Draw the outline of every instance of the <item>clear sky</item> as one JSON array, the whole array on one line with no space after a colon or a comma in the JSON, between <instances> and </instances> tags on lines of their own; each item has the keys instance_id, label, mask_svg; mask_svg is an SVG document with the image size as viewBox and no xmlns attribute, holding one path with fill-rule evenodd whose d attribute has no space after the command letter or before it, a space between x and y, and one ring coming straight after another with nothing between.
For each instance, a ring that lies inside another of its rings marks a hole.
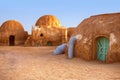
<instances>
[{"instance_id":1,"label":"clear sky","mask_svg":"<svg viewBox=\"0 0 120 80\"><path fill-rule=\"evenodd\" d=\"M76 27L82 20L91 16L92 15L94 15L106 13L111 13L120 12L120 0L1 0L0 3L0 25L2 25L2 23L8 20L13 19L19 21L24 27L26 31L31 32L32 25L34 25L39 18L40 17L47 14L51 14L56 16L61 22L62 25L68 27Z\"/></svg>"}]
</instances>

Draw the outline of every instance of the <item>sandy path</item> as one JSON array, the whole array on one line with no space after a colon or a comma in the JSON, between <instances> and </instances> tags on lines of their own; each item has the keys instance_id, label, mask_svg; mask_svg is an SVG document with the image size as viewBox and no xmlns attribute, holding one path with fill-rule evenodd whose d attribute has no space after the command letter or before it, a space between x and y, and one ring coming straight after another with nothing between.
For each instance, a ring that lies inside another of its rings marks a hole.
<instances>
[{"instance_id":1,"label":"sandy path","mask_svg":"<svg viewBox=\"0 0 120 80\"><path fill-rule=\"evenodd\" d=\"M74 58L70 60L64 55L60 55L56 56L52 54L55 47L0 47L0 80L120 80L120 63L108 64L101 63L97 61L93 61L89 62L82 60L78 58Z\"/></svg>"}]
</instances>

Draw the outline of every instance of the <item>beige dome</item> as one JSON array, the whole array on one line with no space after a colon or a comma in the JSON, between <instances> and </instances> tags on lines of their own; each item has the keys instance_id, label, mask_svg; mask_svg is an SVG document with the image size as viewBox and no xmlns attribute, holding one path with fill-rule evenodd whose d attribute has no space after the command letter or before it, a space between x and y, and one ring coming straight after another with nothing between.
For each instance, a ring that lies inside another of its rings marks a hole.
<instances>
[{"instance_id":1,"label":"beige dome","mask_svg":"<svg viewBox=\"0 0 120 80\"><path fill-rule=\"evenodd\" d=\"M36 26L40 26L38 27L43 26L49 27L47 26L52 27L60 27L61 26L60 22L55 16L51 15L45 15L41 17L40 17L36 23Z\"/></svg>"},{"instance_id":2,"label":"beige dome","mask_svg":"<svg viewBox=\"0 0 120 80\"><path fill-rule=\"evenodd\" d=\"M5 22L1 25L0 30L3 31L24 31L24 29L22 25L17 21L13 20L9 20Z\"/></svg>"}]
</instances>

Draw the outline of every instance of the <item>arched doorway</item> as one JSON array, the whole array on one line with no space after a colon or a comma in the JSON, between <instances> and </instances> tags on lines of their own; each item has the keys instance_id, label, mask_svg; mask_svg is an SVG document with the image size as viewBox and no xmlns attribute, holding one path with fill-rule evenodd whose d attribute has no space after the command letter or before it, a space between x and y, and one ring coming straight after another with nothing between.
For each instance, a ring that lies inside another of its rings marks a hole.
<instances>
[{"instance_id":1,"label":"arched doorway","mask_svg":"<svg viewBox=\"0 0 120 80\"><path fill-rule=\"evenodd\" d=\"M98 37L97 44L97 59L102 61L106 61L106 57L108 53L109 45L109 39L104 37L100 37L99 39Z\"/></svg>"},{"instance_id":2,"label":"arched doorway","mask_svg":"<svg viewBox=\"0 0 120 80\"><path fill-rule=\"evenodd\" d=\"M47 46L53 46L52 42L50 41L48 41L47 44Z\"/></svg>"},{"instance_id":3,"label":"arched doorway","mask_svg":"<svg viewBox=\"0 0 120 80\"><path fill-rule=\"evenodd\" d=\"M15 36L14 35L10 35L9 38L9 44L10 46L14 46L15 44Z\"/></svg>"}]
</instances>

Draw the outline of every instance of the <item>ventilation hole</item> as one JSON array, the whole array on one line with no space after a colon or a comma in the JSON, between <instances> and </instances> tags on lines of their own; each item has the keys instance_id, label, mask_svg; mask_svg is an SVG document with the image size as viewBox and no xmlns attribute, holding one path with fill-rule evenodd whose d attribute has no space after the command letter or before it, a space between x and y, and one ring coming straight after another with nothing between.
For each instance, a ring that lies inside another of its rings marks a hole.
<instances>
[{"instance_id":1,"label":"ventilation hole","mask_svg":"<svg viewBox=\"0 0 120 80\"><path fill-rule=\"evenodd\" d=\"M43 37L43 34L41 32L40 36Z\"/></svg>"}]
</instances>

